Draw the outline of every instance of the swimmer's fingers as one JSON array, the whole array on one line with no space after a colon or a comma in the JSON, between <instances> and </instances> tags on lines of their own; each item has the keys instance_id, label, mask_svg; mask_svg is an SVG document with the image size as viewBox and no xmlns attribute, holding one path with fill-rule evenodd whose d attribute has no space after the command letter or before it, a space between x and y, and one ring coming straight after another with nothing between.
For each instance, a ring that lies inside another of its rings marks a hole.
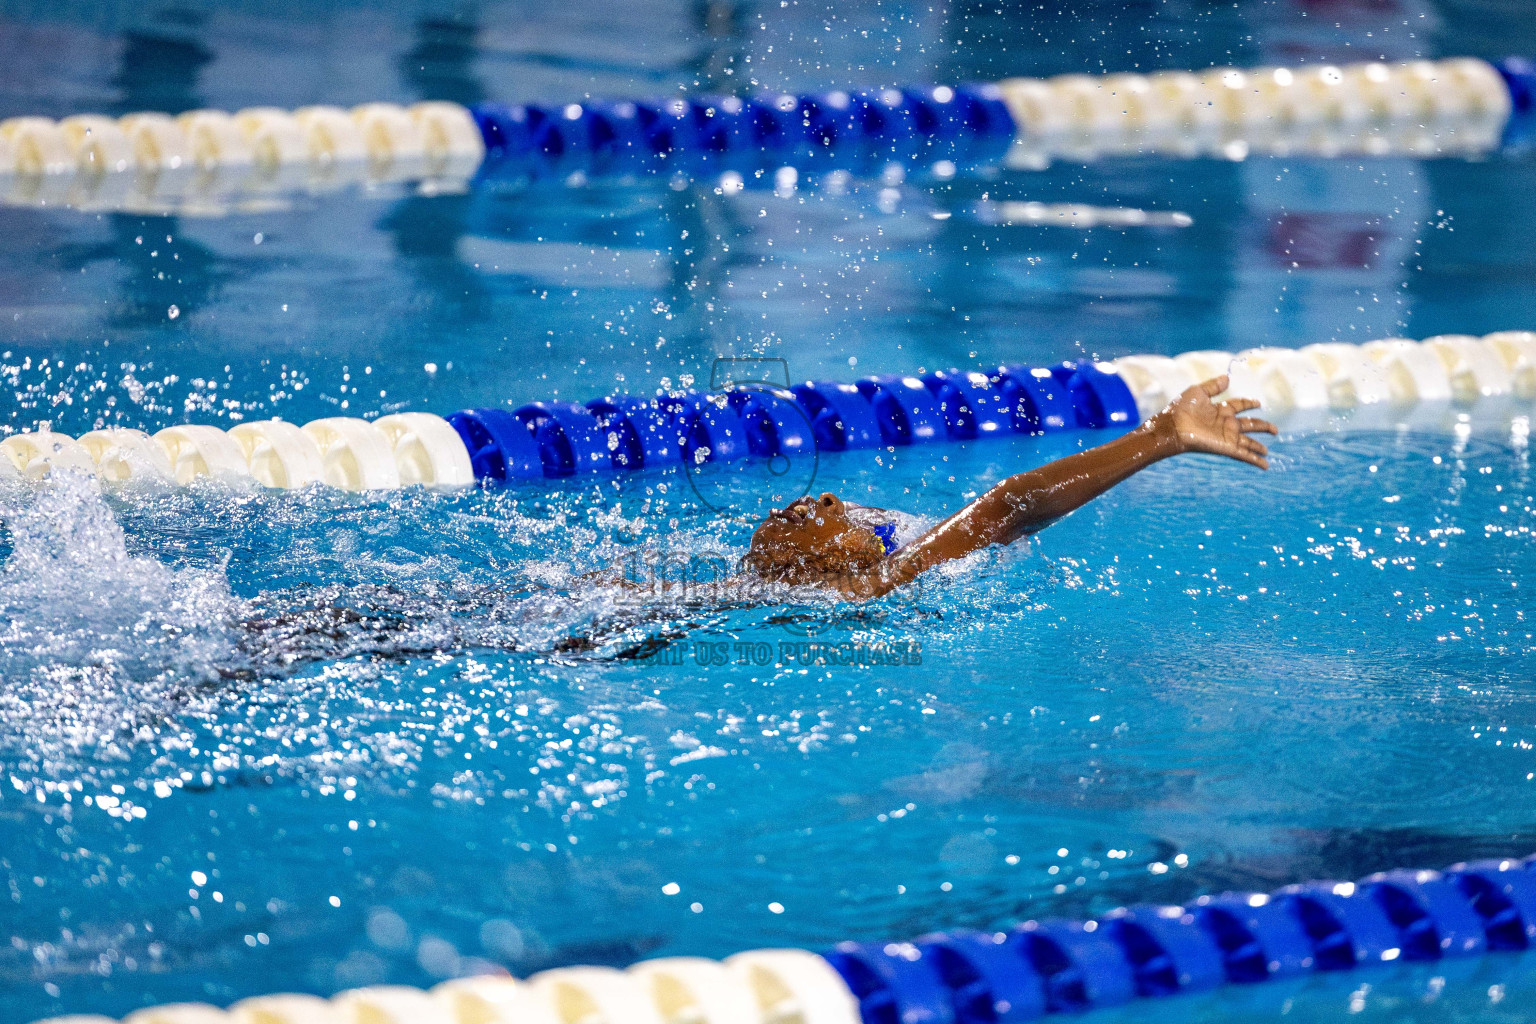
<instances>
[{"instance_id":1,"label":"swimmer's fingers","mask_svg":"<svg viewBox=\"0 0 1536 1024\"><path fill-rule=\"evenodd\" d=\"M1234 457L1266 471L1269 467L1267 456L1268 450L1264 444L1250 437L1242 436L1238 444L1238 450L1234 453Z\"/></svg>"},{"instance_id":2,"label":"swimmer's fingers","mask_svg":"<svg viewBox=\"0 0 1536 1024\"><path fill-rule=\"evenodd\" d=\"M1221 404L1234 413L1243 413L1258 408L1261 404L1258 400L1251 398L1238 397L1228 400Z\"/></svg>"},{"instance_id":3,"label":"swimmer's fingers","mask_svg":"<svg viewBox=\"0 0 1536 1024\"><path fill-rule=\"evenodd\" d=\"M1239 442L1240 447L1244 450L1262 456L1267 456L1268 452L1268 447L1256 439L1246 436L1242 436Z\"/></svg>"},{"instance_id":4,"label":"swimmer's fingers","mask_svg":"<svg viewBox=\"0 0 1536 1024\"><path fill-rule=\"evenodd\" d=\"M1230 379L1224 374L1203 382L1196 386L1208 397L1213 398L1228 389Z\"/></svg>"},{"instance_id":5,"label":"swimmer's fingers","mask_svg":"<svg viewBox=\"0 0 1536 1024\"><path fill-rule=\"evenodd\" d=\"M1240 417L1236 421L1239 429L1246 434L1258 432L1277 435L1278 431L1274 424L1264 419L1252 417Z\"/></svg>"}]
</instances>

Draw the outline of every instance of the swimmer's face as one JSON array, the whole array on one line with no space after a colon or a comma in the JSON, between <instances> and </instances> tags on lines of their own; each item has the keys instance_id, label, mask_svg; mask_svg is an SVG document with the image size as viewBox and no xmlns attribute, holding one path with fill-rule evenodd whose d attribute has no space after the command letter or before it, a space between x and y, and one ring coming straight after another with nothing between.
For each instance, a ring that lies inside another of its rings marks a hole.
<instances>
[{"instance_id":1,"label":"swimmer's face","mask_svg":"<svg viewBox=\"0 0 1536 1024\"><path fill-rule=\"evenodd\" d=\"M749 565L765 577L793 582L795 578L867 568L885 558L885 547L877 533L850 522L844 502L828 491L818 498L802 497L784 508L771 512L767 520L755 531L747 559Z\"/></svg>"}]
</instances>

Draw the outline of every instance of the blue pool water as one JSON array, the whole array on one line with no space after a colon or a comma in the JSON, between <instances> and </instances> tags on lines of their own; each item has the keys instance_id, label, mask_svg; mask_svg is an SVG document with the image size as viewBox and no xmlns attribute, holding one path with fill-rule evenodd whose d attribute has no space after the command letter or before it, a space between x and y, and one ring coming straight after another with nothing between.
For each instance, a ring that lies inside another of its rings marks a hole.
<instances>
[{"instance_id":1,"label":"blue pool water","mask_svg":"<svg viewBox=\"0 0 1536 1024\"><path fill-rule=\"evenodd\" d=\"M455 974L884 937L1110 910L1115 905L1536 850L1532 668L1533 485L1527 448L1506 434L1294 433L1281 441L1271 474L1195 458L1160 465L1015 550L978 556L906 593L860 608L795 593L743 604L695 587L674 598L594 582L583 574L656 556L693 581L738 558L772 487L757 471L690 480L677 472L463 494L234 491L216 487L103 496L77 483L0 500L0 1021L291 989L323 993L382 981L423 985ZM457 197L353 192L199 220L0 207L0 430L48 420L61 430L428 410L707 383L720 356L781 358L795 378L1193 349L1522 328L1536 325L1534 161L1513 153L1478 162L1373 160L1123 161L890 183L827 175L784 192L665 181L490 188ZM1517 4L1092 5L1062 9L791 3L481 4L477 11L386 3L343 15L315 5L181 5L165 16L88 5L3 7L0 115L436 97L557 100L755 83L786 88L1364 56L1536 53L1536 32ZM1098 1020L1331 1020L1351 1010L1378 1021L1536 1019L1536 963L1492 956L1465 964L1372 971L1143 1005ZM822 457L813 486L904 511L907 536L997 480L1093 440L1074 436ZM985 224L977 204L1008 198L1188 212L1187 228L1087 230ZM861 664L804 665L809 644L855 645ZM1276 219L1307 227L1307 260L1275 245Z\"/></svg>"},{"instance_id":2,"label":"blue pool water","mask_svg":"<svg viewBox=\"0 0 1536 1024\"><path fill-rule=\"evenodd\" d=\"M1532 490L1525 454L1500 445L1378 436L1293 442L1268 478L1194 460L1160 466L1021 549L971 563L909 595L860 609L814 602L734 609L678 607L572 581L622 543L740 552L746 526L725 531L657 479L592 493L420 495L384 502L327 494L236 497L214 490L107 502L63 487L15 515L0 598L5 608L6 879L13 899L3 970L9 999L33 1012L59 1007L122 1010L146 998L230 998L274 987L326 990L384 980L423 984L489 960L523 973L550 965L917 933L938 923L977 926L1220 890L1526 850L1536 809L1529 683ZM915 515L934 515L971 488L1054 453L1025 441L957 448L883 469L856 458L832 459L822 480L846 494L891 495ZM848 667L698 665L715 644L811 642L920 647L921 663ZM1314 996L1329 1012L1363 981L1350 975ZM1370 976L1383 992L1415 991L1422 977ZM648 662L630 657L648 637L672 641ZM336 636L301 636L304 621Z\"/></svg>"}]
</instances>

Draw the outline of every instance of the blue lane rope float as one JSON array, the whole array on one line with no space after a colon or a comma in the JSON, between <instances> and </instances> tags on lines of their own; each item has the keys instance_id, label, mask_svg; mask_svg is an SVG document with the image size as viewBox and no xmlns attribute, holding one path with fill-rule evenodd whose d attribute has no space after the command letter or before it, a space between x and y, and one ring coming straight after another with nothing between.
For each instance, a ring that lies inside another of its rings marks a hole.
<instances>
[{"instance_id":1,"label":"blue lane rope float","mask_svg":"<svg viewBox=\"0 0 1536 1024\"><path fill-rule=\"evenodd\" d=\"M1510 57L1498 62L1494 66L1504 80L1511 98L1512 114L1516 117L1530 115L1536 108L1536 62L1523 57Z\"/></svg>"},{"instance_id":2,"label":"blue lane rope float","mask_svg":"<svg viewBox=\"0 0 1536 1024\"><path fill-rule=\"evenodd\" d=\"M1257 398L1267 414L1290 426L1468 432L1474 419L1523 438L1530 433L1530 403L1536 399L1536 332L1507 331L1484 336L1446 335L1423 340L1385 339L1358 345L1327 343L1292 349L1264 347L1235 352L1194 351L1176 357L1132 355L1109 362L1075 360L1044 367L1005 365L989 372L953 369L922 374L871 376L852 383L813 381L785 388L751 385L712 394L613 395L581 404L554 401L461 410L443 418L420 412L391 414L373 421L332 416L302 426L271 420L240 423L226 431L205 424L169 427L153 436L119 426L94 430L78 439L44 428L0 439L0 482L9 477L41 479L57 468L93 473L111 485L140 479L185 483L204 476L288 489L320 482L351 490L374 490L416 484L433 486L504 485L525 481L760 459L792 459L801 455L1062 432L1130 429L1198 382L1230 373L1229 395Z\"/></svg>"},{"instance_id":3,"label":"blue lane rope float","mask_svg":"<svg viewBox=\"0 0 1536 1024\"><path fill-rule=\"evenodd\" d=\"M808 1024L1011 1024L1154 998L1398 962L1423 963L1530 949L1536 942L1536 858L1458 863L1442 871L1397 870L1374 874L1355 882L1315 881L1286 886L1271 894L1231 892L1199 897L1185 906L1135 905L1089 920L1034 920L997 933L955 929L900 942L843 942L819 954L787 949L748 951L717 962L689 956L643 961L623 971L585 966L548 970L521 982L505 975L450 980L427 992L397 985L345 991L329 999L285 994L247 999L225 1010L204 1004L178 1004L136 1011L123 1024L569 1024L763 1024L795 1018ZM38 1024L113 1024L107 1017L74 1015Z\"/></svg>"},{"instance_id":4,"label":"blue lane rope float","mask_svg":"<svg viewBox=\"0 0 1536 1024\"><path fill-rule=\"evenodd\" d=\"M1499 950L1525 950L1536 938L1536 878L1527 862L1505 860L1456 865L1444 871L1391 871L1350 883L1310 882L1286 887L1273 894L1230 893L1200 898L1187 907L1137 906L1113 912L1092 922L1036 921L1002 933L949 933L899 944L845 943L824 954L858 1000L863 1024L925 1021L946 1024L1018 1020L1218 987L1395 961L1426 962Z\"/></svg>"},{"instance_id":5,"label":"blue lane rope float","mask_svg":"<svg viewBox=\"0 0 1536 1024\"><path fill-rule=\"evenodd\" d=\"M1016 124L998 85L967 85L798 95L776 94L752 98L728 97L677 98L658 102L574 103L552 108L486 103L472 109L484 140L490 176L561 175L576 172L606 174L674 168L697 172L709 169L750 170L766 166L814 166L833 155L846 164L904 158L987 164L999 160L1015 137Z\"/></svg>"},{"instance_id":6,"label":"blue lane rope float","mask_svg":"<svg viewBox=\"0 0 1536 1024\"><path fill-rule=\"evenodd\" d=\"M507 411L494 408L479 408L452 413L446 419L462 440L469 455L475 480L484 483L507 483L517 480L543 477L544 465L539 447L522 422Z\"/></svg>"},{"instance_id":7,"label":"blue lane rope float","mask_svg":"<svg viewBox=\"0 0 1536 1024\"><path fill-rule=\"evenodd\" d=\"M561 433L533 431L544 476L570 476L579 471L642 469L670 465L798 455L810 450L835 451L969 439L1000 433L1036 434L1069 429L1128 428L1141 421L1135 396L1118 374L1089 363L1064 363L1049 369L1006 366L991 374L950 370L917 377L875 377L851 385L828 381L807 382L787 390L744 390L712 396L696 393L650 399L617 396L564 408ZM483 479L507 480L494 469L528 450L523 435L512 435L513 453L493 458L495 440L473 421L480 411L449 416L475 458L491 470ZM533 459L521 455L530 476Z\"/></svg>"},{"instance_id":8,"label":"blue lane rope float","mask_svg":"<svg viewBox=\"0 0 1536 1024\"><path fill-rule=\"evenodd\" d=\"M648 399L620 395L578 405L535 402L512 414L526 429L510 430L504 413L483 409L455 413L447 417L465 443L478 479L492 483L539 476L562 477L579 473L798 455L810 450L833 451L969 439L1000 433L1043 433L1070 429L1128 428L1140 421L1136 398L1116 373L1087 363L1066 363L1050 368L1004 367L992 374L954 370L913 377L876 377L849 384L827 381L807 382L788 389L750 389L711 395L692 393Z\"/></svg>"},{"instance_id":9,"label":"blue lane rope float","mask_svg":"<svg viewBox=\"0 0 1536 1024\"><path fill-rule=\"evenodd\" d=\"M815 450L814 428L792 391L776 388L748 388L727 392L730 406L738 411L745 429L750 454L761 458L792 457Z\"/></svg>"},{"instance_id":10,"label":"blue lane rope float","mask_svg":"<svg viewBox=\"0 0 1536 1024\"><path fill-rule=\"evenodd\" d=\"M1118 154L1242 158L1252 153L1475 155L1525 143L1536 119L1536 64L1514 56L1496 63L1473 59L1094 75L826 92L539 104L368 103L352 108L197 110L181 114L77 115L60 120L22 116L0 122L0 198L8 203L147 213L215 213L285 193L329 191L351 183L418 182L429 194L524 178L576 179L608 174L735 175L742 184L778 167L885 172L893 163L953 174L960 168L1004 162L1029 168L1058 157L1085 159Z\"/></svg>"}]
</instances>

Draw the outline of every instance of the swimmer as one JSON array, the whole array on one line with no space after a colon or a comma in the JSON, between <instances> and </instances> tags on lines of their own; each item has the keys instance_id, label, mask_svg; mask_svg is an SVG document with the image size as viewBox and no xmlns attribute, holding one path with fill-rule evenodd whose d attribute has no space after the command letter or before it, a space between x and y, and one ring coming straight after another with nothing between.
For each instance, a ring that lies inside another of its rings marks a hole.
<instances>
[{"instance_id":1,"label":"swimmer","mask_svg":"<svg viewBox=\"0 0 1536 1024\"><path fill-rule=\"evenodd\" d=\"M1190 388L1161 412L1120 438L1005 480L912 542L896 549L888 512L845 504L834 494L803 498L772 514L757 530L738 568L719 556L691 556L678 563L683 579L656 572L640 549L604 569L574 577L571 590L534 583L517 593L500 586L472 585L436 594L384 585L333 585L276 592L248 601L236 626L241 657L221 674L234 679L288 674L311 662L346 657L409 658L462 649L495 649L554 658L642 659L686 635L710 615L733 608L783 602L785 595L753 584L770 583L815 587L855 602L887 594L935 566L993 545L1006 545L1047 526L1142 469L1177 453L1200 452L1223 455L1267 470L1267 447L1247 434L1277 432L1266 420L1239 415L1258 406L1253 400L1212 401L1229 386L1224 376ZM568 616L572 621L564 636L547 628Z\"/></svg>"},{"instance_id":2,"label":"swimmer","mask_svg":"<svg viewBox=\"0 0 1536 1024\"><path fill-rule=\"evenodd\" d=\"M1278 433L1271 422L1239 414L1258 408L1258 401L1240 398L1222 402L1213 400L1229 387L1224 375L1189 388L1163 410L1128 433L1102 445L1010 477L908 544L894 549L893 527L880 521L882 510L849 505L830 493L800 499L773 513L755 532L742 565L747 572L769 582L818 586L838 591L850 601L883 596L936 566L993 545L1006 545L1046 527L1137 472L1165 458L1182 453L1206 453L1224 456L1268 470L1268 448L1249 433Z\"/></svg>"}]
</instances>

